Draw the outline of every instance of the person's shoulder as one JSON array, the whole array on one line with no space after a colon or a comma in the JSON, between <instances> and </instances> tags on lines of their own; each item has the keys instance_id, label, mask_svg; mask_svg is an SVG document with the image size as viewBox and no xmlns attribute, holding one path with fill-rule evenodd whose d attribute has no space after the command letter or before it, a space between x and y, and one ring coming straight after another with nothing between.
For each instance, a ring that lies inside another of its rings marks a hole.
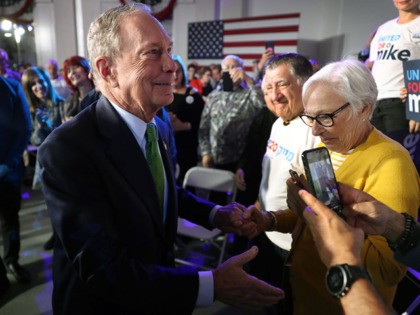
<instances>
[{"instance_id":1,"label":"person's shoulder","mask_svg":"<svg viewBox=\"0 0 420 315\"><path fill-rule=\"evenodd\" d=\"M19 89L21 89L21 83L15 80L8 78L0 76L0 95L8 94L11 95L16 96Z\"/></svg>"},{"instance_id":2,"label":"person's shoulder","mask_svg":"<svg viewBox=\"0 0 420 315\"><path fill-rule=\"evenodd\" d=\"M404 146L397 141L384 134L376 129L373 129L366 142L370 153L377 157L383 156L383 157L392 155L393 156L403 156L408 157L411 161L408 151L404 147Z\"/></svg>"},{"instance_id":3,"label":"person's shoulder","mask_svg":"<svg viewBox=\"0 0 420 315\"><path fill-rule=\"evenodd\" d=\"M380 25L379 26L377 30L377 33L380 33L381 31L390 27L393 27L400 24L397 23L398 19L398 16L397 18L393 18L389 20L386 21Z\"/></svg>"}]
</instances>

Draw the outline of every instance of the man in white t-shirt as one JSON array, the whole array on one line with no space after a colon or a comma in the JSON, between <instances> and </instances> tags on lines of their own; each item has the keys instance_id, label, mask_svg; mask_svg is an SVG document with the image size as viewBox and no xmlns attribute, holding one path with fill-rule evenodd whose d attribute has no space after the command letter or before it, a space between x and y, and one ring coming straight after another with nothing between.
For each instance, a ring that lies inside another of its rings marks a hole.
<instances>
[{"instance_id":1,"label":"man in white t-shirt","mask_svg":"<svg viewBox=\"0 0 420 315\"><path fill-rule=\"evenodd\" d=\"M288 169L294 169L299 175L305 172L302 164L301 153L305 150L316 147L320 138L312 136L311 129L304 124L299 115L303 113L302 95L302 86L313 73L311 63L303 56L293 53L272 56L265 64L265 75L263 80L266 103L274 107L278 118L273 125L262 164L262 178L259 195L259 200L256 205L260 210L272 211L276 210L287 209L287 191L286 180L290 177ZM250 263L251 273L272 283L282 284L283 277L282 268L291 246L292 239L290 234L285 234L277 232L267 232L254 239L254 244L259 246L260 252L256 259ZM278 305L273 312L280 314L287 314L291 311L285 305ZM286 298L291 295L286 293Z\"/></svg>"},{"instance_id":2,"label":"man in white t-shirt","mask_svg":"<svg viewBox=\"0 0 420 315\"><path fill-rule=\"evenodd\" d=\"M400 97L400 91L404 86L403 61L410 60L420 59L420 11L419 6L420 0L404 1L398 1L394 0L394 4L399 12L398 18L393 19L381 25L378 29L371 43L368 65L372 67L372 73L375 79L378 89L378 100L371 121L374 126L383 132L389 132L408 128L410 132L420 132L420 123L412 120L407 122L404 103Z\"/></svg>"}]
</instances>

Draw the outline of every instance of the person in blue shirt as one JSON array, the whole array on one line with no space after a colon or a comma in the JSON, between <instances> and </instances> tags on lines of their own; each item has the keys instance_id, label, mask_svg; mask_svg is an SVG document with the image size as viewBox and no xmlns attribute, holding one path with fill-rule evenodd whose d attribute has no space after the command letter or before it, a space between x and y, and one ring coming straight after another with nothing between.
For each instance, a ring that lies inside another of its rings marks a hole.
<instances>
[{"instance_id":1,"label":"person in blue shirt","mask_svg":"<svg viewBox=\"0 0 420 315\"><path fill-rule=\"evenodd\" d=\"M0 297L11 286L6 275L6 270L14 275L19 282L27 283L31 281L30 273L26 270L18 263L20 246L19 225L19 218L18 213L20 209L21 199L21 180L24 174L24 167L22 159L23 154L28 144L32 129L31 119L27 102L20 83L14 80L0 77L0 214L1 228L4 246L4 267L0 257Z\"/></svg>"}]
</instances>

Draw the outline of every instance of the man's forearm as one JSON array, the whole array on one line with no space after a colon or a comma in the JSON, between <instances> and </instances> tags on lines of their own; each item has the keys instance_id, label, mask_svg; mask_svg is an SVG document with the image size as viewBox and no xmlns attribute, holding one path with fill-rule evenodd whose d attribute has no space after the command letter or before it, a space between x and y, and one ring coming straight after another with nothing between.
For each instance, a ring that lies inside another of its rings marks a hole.
<instances>
[{"instance_id":1,"label":"man's forearm","mask_svg":"<svg viewBox=\"0 0 420 315\"><path fill-rule=\"evenodd\" d=\"M394 314L390 309L386 307L382 300L376 292L371 283L366 279L361 278L354 282L350 290L344 297L340 298L341 303L343 308L346 315L377 314Z\"/></svg>"}]
</instances>

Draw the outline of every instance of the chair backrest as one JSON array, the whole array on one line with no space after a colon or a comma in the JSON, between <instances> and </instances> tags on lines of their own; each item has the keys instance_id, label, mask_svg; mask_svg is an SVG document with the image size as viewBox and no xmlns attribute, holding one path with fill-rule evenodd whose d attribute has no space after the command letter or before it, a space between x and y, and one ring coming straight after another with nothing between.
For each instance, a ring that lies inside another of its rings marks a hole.
<instances>
[{"instance_id":1,"label":"chair backrest","mask_svg":"<svg viewBox=\"0 0 420 315\"><path fill-rule=\"evenodd\" d=\"M191 186L197 188L220 192L225 192L229 195L231 200L235 200L237 190L235 180L235 175L229 171L210 168L200 167L193 167L188 170L184 178L183 187Z\"/></svg>"}]
</instances>

